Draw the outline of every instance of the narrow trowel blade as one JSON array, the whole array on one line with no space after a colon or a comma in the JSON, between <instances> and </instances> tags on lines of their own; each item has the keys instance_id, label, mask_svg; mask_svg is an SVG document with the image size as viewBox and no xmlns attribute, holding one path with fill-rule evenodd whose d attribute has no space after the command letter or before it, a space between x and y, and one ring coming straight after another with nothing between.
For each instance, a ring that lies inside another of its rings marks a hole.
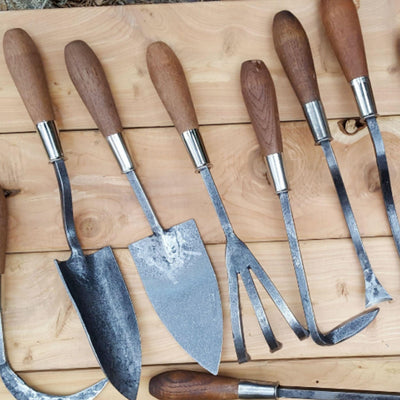
<instances>
[{"instance_id":1,"label":"narrow trowel blade","mask_svg":"<svg viewBox=\"0 0 400 400\"><path fill-rule=\"evenodd\" d=\"M183 349L203 367L213 374L217 374L221 355L223 327L222 309L217 280L205 248L194 220L190 220L174 226L160 234L155 234L131 244L129 248L148 296L156 312L164 324Z\"/></svg>"}]
</instances>

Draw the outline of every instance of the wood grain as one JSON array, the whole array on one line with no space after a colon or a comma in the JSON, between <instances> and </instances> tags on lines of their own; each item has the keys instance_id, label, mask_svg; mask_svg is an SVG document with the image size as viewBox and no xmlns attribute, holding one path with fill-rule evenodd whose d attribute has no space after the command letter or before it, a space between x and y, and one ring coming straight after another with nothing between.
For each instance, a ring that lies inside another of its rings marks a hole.
<instances>
[{"instance_id":1,"label":"wood grain","mask_svg":"<svg viewBox=\"0 0 400 400\"><path fill-rule=\"evenodd\" d=\"M262 59L267 63L275 83L281 120L286 121L304 119L303 113L275 52L272 37L272 17L283 9L288 9L298 17L308 34L323 102L329 119L358 115L356 104L322 25L319 9L319 0L250 0L234 2L202 2L198 4L136 5L124 7L115 7L9 12L0 14L0 36L9 28L21 27L33 36L43 59L59 128L71 130L94 128L95 124L84 108L68 76L64 61L63 51L66 44L77 39L88 42L101 61L109 81L124 128L133 127L171 126L171 120L154 90L147 71L145 56L147 45L161 39L171 46L184 66L200 125L249 122L249 118L241 96L239 75L241 63L248 59ZM400 4L397 0L363 0L358 12L361 21L371 80L378 109L381 115L396 115L400 107L400 73L396 49ZM32 124L8 72L2 66L0 98L0 132L32 131ZM0 53L0 65L4 65L4 58Z\"/></svg>"},{"instance_id":2,"label":"wood grain","mask_svg":"<svg viewBox=\"0 0 400 400\"><path fill-rule=\"evenodd\" d=\"M5 269L5 258L6 254L7 236L7 206L5 197L3 189L0 186L0 275L4 273Z\"/></svg>"}]
</instances>

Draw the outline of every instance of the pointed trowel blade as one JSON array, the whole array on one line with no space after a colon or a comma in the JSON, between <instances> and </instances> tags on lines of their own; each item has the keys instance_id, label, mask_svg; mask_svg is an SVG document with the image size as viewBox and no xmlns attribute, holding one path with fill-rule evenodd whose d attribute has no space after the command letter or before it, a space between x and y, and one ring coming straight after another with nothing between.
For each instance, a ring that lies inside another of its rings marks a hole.
<instances>
[{"instance_id":1,"label":"pointed trowel blade","mask_svg":"<svg viewBox=\"0 0 400 400\"><path fill-rule=\"evenodd\" d=\"M218 286L215 274L197 228L194 220L190 220L163 231L163 234L155 234L131 244L129 248L148 296L156 312L166 327L183 349L203 367L213 374L217 374L221 355L223 327L222 309Z\"/></svg>"}]
</instances>

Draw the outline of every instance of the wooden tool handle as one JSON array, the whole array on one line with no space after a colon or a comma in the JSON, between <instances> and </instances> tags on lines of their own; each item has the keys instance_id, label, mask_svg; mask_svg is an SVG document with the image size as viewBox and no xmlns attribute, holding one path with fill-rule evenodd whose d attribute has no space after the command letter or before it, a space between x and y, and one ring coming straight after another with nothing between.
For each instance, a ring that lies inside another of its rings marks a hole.
<instances>
[{"instance_id":1,"label":"wooden tool handle","mask_svg":"<svg viewBox=\"0 0 400 400\"><path fill-rule=\"evenodd\" d=\"M5 259L7 236L7 208L6 201L3 189L0 186L0 274L3 274L5 269Z\"/></svg>"},{"instance_id":2,"label":"wooden tool handle","mask_svg":"<svg viewBox=\"0 0 400 400\"><path fill-rule=\"evenodd\" d=\"M31 37L23 30L19 28L15 28L7 31L4 36L3 41L3 45L5 60L12 77L28 112L35 125L42 121L49 121L55 119L45 74L41 58L37 48Z\"/></svg>"},{"instance_id":3,"label":"wooden tool handle","mask_svg":"<svg viewBox=\"0 0 400 400\"><path fill-rule=\"evenodd\" d=\"M239 380L234 378L218 377L202 373L190 371L169 371L153 377L150 381L149 388L151 395L161 400L232 400L238 398L238 388Z\"/></svg>"},{"instance_id":4,"label":"wooden tool handle","mask_svg":"<svg viewBox=\"0 0 400 400\"><path fill-rule=\"evenodd\" d=\"M322 20L326 30L327 34L347 80L350 82L354 78L368 75L368 70L360 23L355 5L352 0L321 0L321 8Z\"/></svg>"},{"instance_id":5,"label":"wooden tool handle","mask_svg":"<svg viewBox=\"0 0 400 400\"><path fill-rule=\"evenodd\" d=\"M180 62L170 47L163 42L155 42L150 45L147 50L147 64L150 76L155 87L178 132L181 133L187 130L198 128L198 123L190 92L183 69Z\"/></svg>"},{"instance_id":6,"label":"wooden tool handle","mask_svg":"<svg viewBox=\"0 0 400 400\"><path fill-rule=\"evenodd\" d=\"M301 104L305 104L312 101L321 99L320 98L316 75L311 50L307 36L299 20L290 11L282 11L275 15L273 22L273 38L276 52L287 75Z\"/></svg>"},{"instance_id":7,"label":"wooden tool handle","mask_svg":"<svg viewBox=\"0 0 400 400\"><path fill-rule=\"evenodd\" d=\"M274 84L267 68L261 60L251 60L243 63L241 69L241 84L243 97L255 132L263 154L265 156L276 153L282 152L282 143L279 116L276 97Z\"/></svg>"},{"instance_id":8,"label":"wooden tool handle","mask_svg":"<svg viewBox=\"0 0 400 400\"><path fill-rule=\"evenodd\" d=\"M122 131L122 126L114 101L108 82L103 69L97 57L91 48L83 41L78 40L70 43L65 47L65 60L68 71L72 81L96 124L105 137Z\"/></svg>"}]
</instances>

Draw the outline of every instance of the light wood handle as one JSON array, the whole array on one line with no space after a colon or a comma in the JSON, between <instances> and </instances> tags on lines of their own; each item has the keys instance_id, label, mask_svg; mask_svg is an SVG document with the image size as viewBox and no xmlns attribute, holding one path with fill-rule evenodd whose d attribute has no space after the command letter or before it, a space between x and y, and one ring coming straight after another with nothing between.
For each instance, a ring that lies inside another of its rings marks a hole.
<instances>
[{"instance_id":1,"label":"light wood handle","mask_svg":"<svg viewBox=\"0 0 400 400\"><path fill-rule=\"evenodd\" d=\"M158 399L163 400L232 400L238 398L238 388L239 380L234 378L220 377L213 376L208 374L190 371L169 371L153 377L150 381L149 388L150 394Z\"/></svg>"},{"instance_id":2,"label":"light wood handle","mask_svg":"<svg viewBox=\"0 0 400 400\"><path fill-rule=\"evenodd\" d=\"M147 50L147 65L151 79L158 93L176 128L180 134L186 130L198 128L198 123L190 92L181 63L170 47L163 42L157 42L150 44Z\"/></svg>"},{"instance_id":3,"label":"light wood handle","mask_svg":"<svg viewBox=\"0 0 400 400\"><path fill-rule=\"evenodd\" d=\"M7 236L7 206L5 197L3 189L0 186L0 274L3 274L5 269L5 259Z\"/></svg>"},{"instance_id":4,"label":"light wood handle","mask_svg":"<svg viewBox=\"0 0 400 400\"><path fill-rule=\"evenodd\" d=\"M65 48L65 62L71 79L88 110L99 129L105 137L122 131L122 126L108 82L103 69L99 60L91 48L84 42L84 41L79 40L69 43Z\"/></svg>"},{"instance_id":5,"label":"light wood handle","mask_svg":"<svg viewBox=\"0 0 400 400\"><path fill-rule=\"evenodd\" d=\"M352 0L321 0L321 8L322 20L326 30L329 39L336 55L342 68L346 78L349 82L355 78L362 76L368 76L368 70L365 52L360 23L355 5Z\"/></svg>"},{"instance_id":6,"label":"light wood handle","mask_svg":"<svg viewBox=\"0 0 400 400\"><path fill-rule=\"evenodd\" d=\"M276 51L278 55L282 65L297 96L302 105L315 100L319 100L320 96L317 81L311 50L307 36L299 20L290 12L285 10L276 14L273 21L273 39Z\"/></svg>"},{"instance_id":7,"label":"light wood handle","mask_svg":"<svg viewBox=\"0 0 400 400\"><path fill-rule=\"evenodd\" d=\"M276 153L282 152L282 142L278 110L274 84L270 74L264 63L260 60L251 60L243 63L241 69L241 84L243 97L255 132L263 155L265 156Z\"/></svg>"},{"instance_id":8,"label":"light wood handle","mask_svg":"<svg viewBox=\"0 0 400 400\"><path fill-rule=\"evenodd\" d=\"M11 75L28 112L35 125L42 121L49 121L55 119L45 74L41 58L38 49L30 36L23 30L19 28L15 28L7 31L4 36L3 41L3 45L5 60Z\"/></svg>"}]
</instances>

